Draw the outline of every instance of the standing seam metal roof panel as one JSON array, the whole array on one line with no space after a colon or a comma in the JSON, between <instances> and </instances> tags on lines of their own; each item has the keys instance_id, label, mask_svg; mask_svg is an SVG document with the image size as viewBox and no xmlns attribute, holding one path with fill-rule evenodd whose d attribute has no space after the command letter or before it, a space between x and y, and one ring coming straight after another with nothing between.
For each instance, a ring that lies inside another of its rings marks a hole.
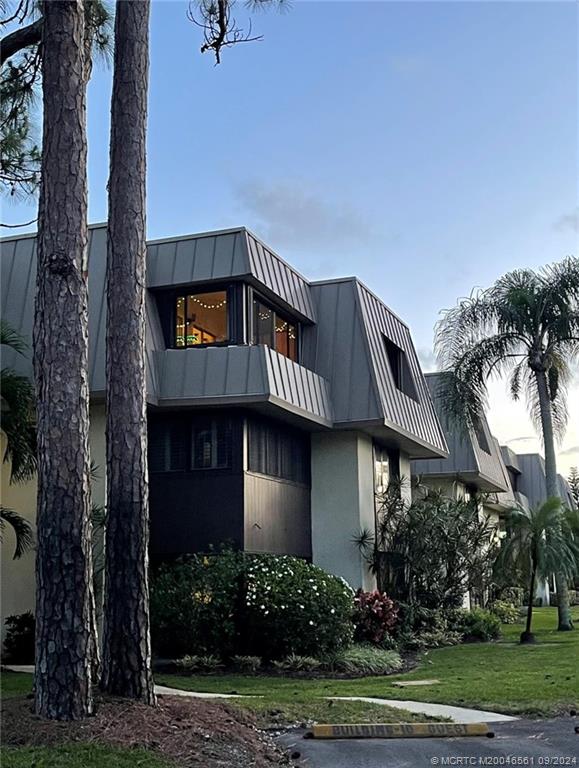
<instances>
[{"instance_id":1,"label":"standing seam metal roof panel","mask_svg":"<svg viewBox=\"0 0 579 768\"><path fill-rule=\"evenodd\" d=\"M446 451L446 441L436 415L432 401L424 380L408 328L376 297L360 282L356 281L356 291L366 332L374 374L385 420L395 428L400 425L408 432L419 437L423 441L443 451ZM399 390L395 385L391 372L384 337L388 338L402 350L406 358L416 390L417 400Z\"/></svg>"},{"instance_id":2,"label":"standing seam metal roof panel","mask_svg":"<svg viewBox=\"0 0 579 768\"><path fill-rule=\"evenodd\" d=\"M497 444L490 432L486 418L481 416L481 425L488 443L489 453L482 449L473 430L462 430L452 427L443 411L440 395L440 384L442 373L431 373L426 375L425 380L430 391L436 412L445 432L450 451L449 457L445 459L420 460L413 462L412 469L413 473L421 475L447 475L451 477L461 474L469 474L476 473L483 480L493 485L496 492L507 489L508 485L505 481L502 458Z\"/></svg>"}]
</instances>

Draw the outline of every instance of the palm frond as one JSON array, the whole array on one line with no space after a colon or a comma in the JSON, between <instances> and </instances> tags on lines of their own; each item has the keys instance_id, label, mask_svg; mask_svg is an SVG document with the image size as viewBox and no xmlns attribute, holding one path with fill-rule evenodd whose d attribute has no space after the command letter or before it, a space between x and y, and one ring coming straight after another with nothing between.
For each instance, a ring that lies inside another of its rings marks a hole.
<instances>
[{"instance_id":1,"label":"palm frond","mask_svg":"<svg viewBox=\"0 0 579 768\"><path fill-rule=\"evenodd\" d=\"M2 537L7 523L11 526L14 532L16 540L16 544L13 559L19 559L27 551L32 548L34 541L32 528L28 521L18 513L11 509L2 506L0 509L0 540Z\"/></svg>"},{"instance_id":2,"label":"palm frond","mask_svg":"<svg viewBox=\"0 0 579 768\"><path fill-rule=\"evenodd\" d=\"M15 373L12 369L5 368L0 371L0 382L2 401L1 425L7 439L4 461L11 460L11 481L20 482L28 480L35 474L37 465L36 454L35 397L34 389L28 378Z\"/></svg>"},{"instance_id":3,"label":"palm frond","mask_svg":"<svg viewBox=\"0 0 579 768\"><path fill-rule=\"evenodd\" d=\"M483 338L472 344L463 346L452 360L452 365L446 376L440 377L438 394L445 414L453 424L473 427L487 406L487 385L492 377L507 373L519 362L522 354L518 337L508 332Z\"/></svg>"},{"instance_id":4,"label":"palm frond","mask_svg":"<svg viewBox=\"0 0 579 768\"><path fill-rule=\"evenodd\" d=\"M9 347L19 353L24 354L28 349L28 344L23 336L22 336L8 323L2 319L0 321L0 345Z\"/></svg>"}]
</instances>

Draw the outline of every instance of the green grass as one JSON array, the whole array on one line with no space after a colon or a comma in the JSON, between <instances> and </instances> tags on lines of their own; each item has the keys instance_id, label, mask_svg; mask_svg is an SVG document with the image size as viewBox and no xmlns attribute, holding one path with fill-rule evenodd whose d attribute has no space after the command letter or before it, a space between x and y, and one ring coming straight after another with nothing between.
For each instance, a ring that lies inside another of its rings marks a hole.
<instances>
[{"instance_id":1,"label":"green grass","mask_svg":"<svg viewBox=\"0 0 579 768\"><path fill-rule=\"evenodd\" d=\"M79 745L73 744L59 747L21 747L15 748L5 747L0 750L1 763L4 768L104 768L168 768L175 765L143 749L123 749L92 745Z\"/></svg>"},{"instance_id":2,"label":"green grass","mask_svg":"<svg viewBox=\"0 0 579 768\"><path fill-rule=\"evenodd\" d=\"M0 684L0 695L2 699L7 699L26 695L30 693L32 689L32 675L28 674L8 671L3 671L1 675Z\"/></svg>"},{"instance_id":3,"label":"green grass","mask_svg":"<svg viewBox=\"0 0 579 768\"><path fill-rule=\"evenodd\" d=\"M234 701L236 705L254 710L262 724L282 724L311 720L331 722L395 722L425 719L391 708L357 702L336 702L329 706L324 696L366 696L442 703L508 713L538 716L549 716L579 705L579 608L573 610L577 630L563 634L556 631L557 611L553 607L534 610L534 629L538 642L536 646L519 646L518 639L522 625L503 626L503 638L497 643L462 645L430 651L422 656L418 668L410 673L385 677L368 677L350 680L314 679L240 675L190 676L160 675L155 679L159 684L202 692L253 694L263 698ZM3 678L3 696L22 695L30 690L31 675L4 673ZM417 680L439 679L441 684L422 688L396 688L391 684L398 680Z\"/></svg>"},{"instance_id":4,"label":"green grass","mask_svg":"<svg viewBox=\"0 0 579 768\"><path fill-rule=\"evenodd\" d=\"M503 626L503 639L495 643L462 645L433 650L423 655L418 668L411 673L386 677L369 677L352 680L300 679L236 675L184 677L165 675L156 678L160 684L198 691L263 695L262 704L239 702L243 706L277 709L298 704L305 712L323 696L366 696L442 703L508 713L541 716L551 715L579 705L579 608L574 608L573 615L578 628L574 632L562 633L556 632L557 612L553 607L534 610L534 629L538 642L536 646L519 646L518 639L522 625ZM439 679L441 684L422 688L396 688L391 684L398 680L417 680L426 679ZM389 719L390 712L383 712L384 722ZM367 705L360 705L362 714Z\"/></svg>"}]
</instances>

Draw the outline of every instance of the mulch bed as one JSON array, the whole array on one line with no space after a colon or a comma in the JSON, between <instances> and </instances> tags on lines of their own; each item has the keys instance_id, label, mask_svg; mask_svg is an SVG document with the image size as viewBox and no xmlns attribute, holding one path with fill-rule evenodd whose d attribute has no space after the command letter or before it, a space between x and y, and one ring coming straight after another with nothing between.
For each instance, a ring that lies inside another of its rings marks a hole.
<instances>
[{"instance_id":1,"label":"mulch bed","mask_svg":"<svg viewBox=\"0 0 579 768\"><path fill-rule=\"evenodd\" d=\"M53 746L76 742L105 744L109 746L128 748L142 747L159 753L183 768L231 768L270 768L289 764L289 760L266 735L255 727L251 714L240 713L227 705L207 701L169 696L158 696L158 706L154 708L135 702L107 697L99 700L95 716L79 721L69 722L47 721L34 714L31 698L16 698L5 701L2 706L2 741L5 746Z\"/></svg>"}]
</instances>

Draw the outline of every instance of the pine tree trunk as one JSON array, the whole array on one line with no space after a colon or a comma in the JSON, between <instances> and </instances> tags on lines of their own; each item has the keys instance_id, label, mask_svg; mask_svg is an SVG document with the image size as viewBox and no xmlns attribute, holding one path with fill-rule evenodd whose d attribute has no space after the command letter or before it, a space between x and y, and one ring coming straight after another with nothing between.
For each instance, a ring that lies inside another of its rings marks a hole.
<instances>
[{"instance_id":1,"label":"pine tree trunk","mask_svg":"<svg viewBox=\"0 0 579 768\"><path fill-rule=\"evenodd\" d=\"M91 620L92 582L88 427L89 417L87 281L87 213L84 51L84 12L82 0L43 2L43 95L44 117L39 219L37 285L34 330L34 362L37 397L38 475L36 585L36 636L35 711L44 717L68 720L84 717L93 711L91 677L92 655Z\"/></svg>"},{"instance_id":2,"label":"pine tree trunk","mask_svg":"<svg viewBox=\"0 0 579 768\"><path fill-rule=\"evenodd\" d=\"M560 497L557 478L555 445L551 406L545 370L534 370L538 391L545 457L546 490L547 498ZM567 580L562 574L556 572L555 577L557 592L558 622L558 631L570 631L573 627L570 610Z\"/></svg>"},{"instance_id":3,"label":"pine tree trunk","mask_svg":"<svg viewBox=\"0 0 579 768\"><path fill-rule=\"evenodd\" d=\"M112 100L107 281L107 525L102 688L109 693L139 699L153 705L155 699L151 665L148 576L148 526L149 522L147 456L145 350L146 205L145 200L149 1L120 0L116 5L114 74Z\"/></svg>"}]
</instances>

